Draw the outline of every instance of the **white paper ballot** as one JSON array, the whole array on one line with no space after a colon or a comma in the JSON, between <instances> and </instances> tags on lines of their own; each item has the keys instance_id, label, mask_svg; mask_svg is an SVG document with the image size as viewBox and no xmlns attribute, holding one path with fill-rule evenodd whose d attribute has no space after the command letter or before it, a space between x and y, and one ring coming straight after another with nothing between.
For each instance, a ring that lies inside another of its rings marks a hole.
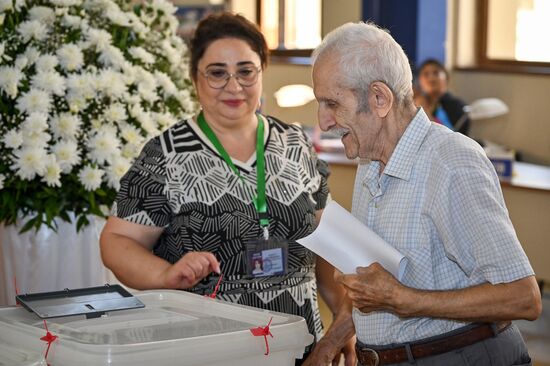
<instances>
[{"instance_id":1,"label":"white paper ballot","mask_svg":"<svg viewBox=\"0 0 550 366\"><path fill-rule=\"evenodd\" d=\"M312 234L296 241L323 258L343 273L348 274L356 273L356 267L365 267L375 262L379 263L397 278L401 280L407 261L406 257L385 241L373 231L358 220L346 210L333 201L325 207L319 226Z\"/></svg>"}]
</instances>

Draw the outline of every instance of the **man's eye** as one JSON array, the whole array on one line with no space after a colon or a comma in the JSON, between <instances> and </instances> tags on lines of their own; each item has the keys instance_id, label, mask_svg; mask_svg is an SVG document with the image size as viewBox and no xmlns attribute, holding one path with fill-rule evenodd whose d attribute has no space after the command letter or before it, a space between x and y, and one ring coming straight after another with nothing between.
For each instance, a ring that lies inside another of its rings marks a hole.
<instances>
[{"instance_id":1,"label":"man's eye","mask_svg":"<svg viewBox=\"0 0 550 366\"><path fill-rule=\"evenodd\" d=\"M207 74L213 78L220 79L224 79L227 77L228 73L224 70L209 70Z\"/></svg>"}]
</instances>

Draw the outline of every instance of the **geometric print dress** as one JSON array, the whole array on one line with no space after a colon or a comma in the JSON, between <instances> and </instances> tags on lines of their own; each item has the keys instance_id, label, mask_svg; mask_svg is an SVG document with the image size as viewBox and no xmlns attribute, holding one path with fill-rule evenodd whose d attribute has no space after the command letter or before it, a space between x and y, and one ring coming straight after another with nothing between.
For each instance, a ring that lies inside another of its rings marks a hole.
<instances>
[{"instance_id":1,"label":"geometric print dress","mask_svg":"<svg viewBox=\"0 0 550 366\"><path fill-rule=\"evenodd\" d=\"M252 200L256 193L256 160L255 153L248 162L233 161L240 173L242 181L229 167L192 118L180 122L148 142L135 162L123 178L113 209L113 215L134 223L165 228L153 250L154 254L173 264L190 251L207 251L213 253L220 262L223 275L217 298L235 303L302 316L306 319L310 333L318 340L322 334L322 326L318 308L315 274L315 255L295 241L308 235L315 229L315 211L325 207L329 193L327 184L328 168L325 162L317 158L311 143L300 127L286 124L274 118L261 116L264 124L264 139L267 212L269 217L269 236L288 240L288 272L283 275L260 277L247 276L246 243L262 236L258 215ZM188 291L200 294L212 293L219 276L213 273Z\"/></svg>"}]
</instances>

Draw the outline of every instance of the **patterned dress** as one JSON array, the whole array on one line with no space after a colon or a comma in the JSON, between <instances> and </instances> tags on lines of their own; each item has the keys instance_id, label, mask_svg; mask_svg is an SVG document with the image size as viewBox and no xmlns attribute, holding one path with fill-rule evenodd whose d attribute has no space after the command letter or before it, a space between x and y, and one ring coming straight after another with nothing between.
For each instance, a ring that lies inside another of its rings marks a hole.
<instances>
[{"instance_id":1,"label":"patterned dress","mask_svg":"<svg viewBox=\"0 0 550 366\"><path fill-rule=\"evenodd\" d=\"M123 178L113 211L114 216L139 224L165 228L152 252L173 264L189 251L210 251L221 261L223 277L217 298L232 302L301 316L306 319L310 331L318 340L323 330L318 309L315 275L315 255L294 241L311 233L315 227L315 211L325 207L328 196L327 178L328 170L325 162L318 160L310 142L299 127L286 124L271 117L263 118L265 132L264 137L266 176L266 190L270 237L288 239L288 272L278 276L254 277L247 275L246 258L246 243L262 236L258 216L252 201L256 194L256 182L255 153L248 162L233 161L239 170L242 180L229 167L193 120L182 121L147 143L138 159ZM218 279L213 273L190 290L198 294L211 293Z\"/></svg>"}]
</instances>

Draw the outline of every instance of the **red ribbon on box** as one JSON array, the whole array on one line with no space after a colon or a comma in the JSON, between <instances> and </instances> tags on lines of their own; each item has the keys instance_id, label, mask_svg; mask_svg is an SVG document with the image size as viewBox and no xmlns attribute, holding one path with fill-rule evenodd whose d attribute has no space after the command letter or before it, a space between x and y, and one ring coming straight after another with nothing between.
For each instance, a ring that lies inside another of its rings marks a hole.
<instances>
[{"instance_id":1,"label":"red ribbon on box","mask_svg":"<svg viewBox=\"0 0 550 366\"><path fill-rule=\"evenodd\" d=\"M54 335L48 330L46 320L44 320L44 326L46 330L46 335L40 338L43 342L44 341L48 343L47 349L46 349L44 358L46 361L47 362L47 358L51 344L59 337ZM47 363L47 364L48 366L51 364Z\"/></svg>"},{"instance_id":2,"label":"red ribbon on box","mask_svg":"<svg viewBox=\"0 0 550 366\"><path fill-rule=\"evenodd\" d=\"M268 335L272 337L273 339L273 336L270 330L270 325L272 321L273 317L272 316L269 322L266 327L261 327L251 328L250 330L253 335L257 337L258 336L263 336L265 341L266 347L266 352L264 355L268 356L269 352L269 346L267 338Z\"/></svg>"}]
</instances>

